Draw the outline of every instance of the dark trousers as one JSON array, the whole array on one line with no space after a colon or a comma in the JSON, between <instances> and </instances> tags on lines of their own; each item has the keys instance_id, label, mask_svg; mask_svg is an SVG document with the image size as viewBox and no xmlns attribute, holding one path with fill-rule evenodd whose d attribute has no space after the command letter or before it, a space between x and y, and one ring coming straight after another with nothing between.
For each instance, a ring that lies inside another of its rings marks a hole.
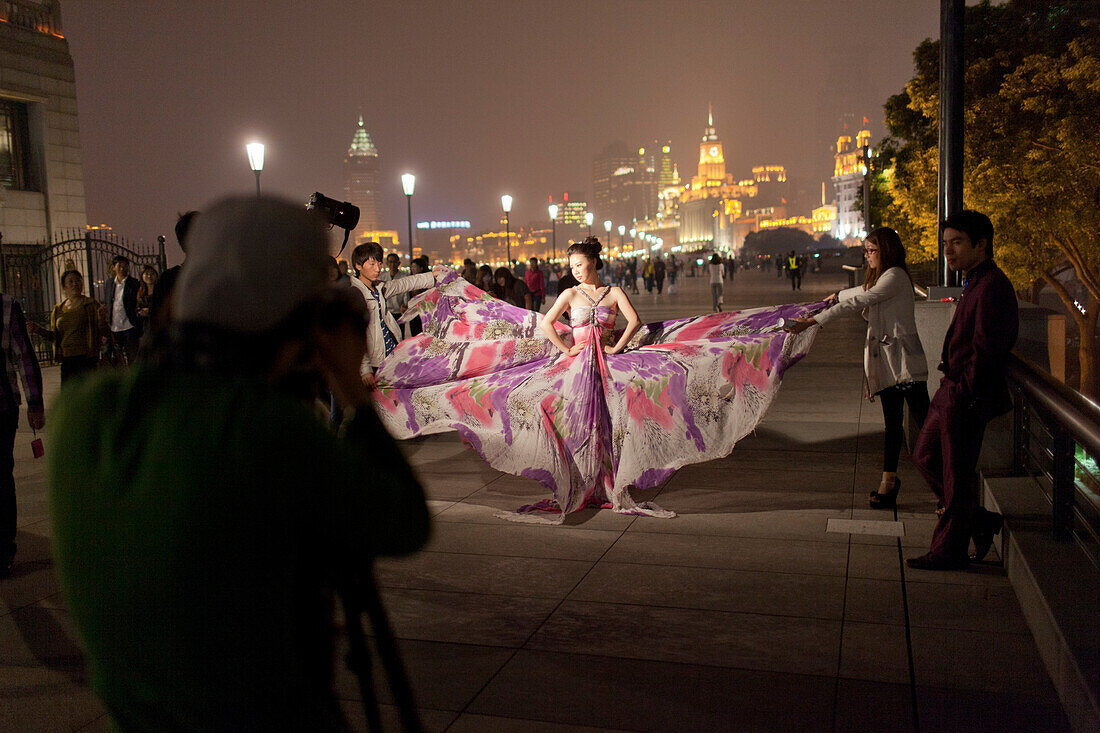
<instances>
[{"instance_id":1,"label":"dark trousers","mask_svg":"<svg viewBox=\"0 0 1100 733\"><path fill-rule=\"evenodd\" d=\"M127 365L133 364L136 356L140 340L140 332L138 328L135 327L121 331L114 331L112 334L118 346L125 354L127 361Z\"/></svg>"},{"instance_id":2,"label":"dark trousers","mask_svg":"<svg viewBox=\"0 0 1100 733\"><path fill-rule=\"evenodd\" d=\"M14 476L14 444L19 418L18 408L0 410L0 560L13 557L16 550L15 540L17 521L17 511Z\"/></svg>"},{"instance_id":3,"label":"dark trousers","mask_svg":"<svg viewBox=\"0 0 1100 733\"><path fill-rule=\"evenodd\" d=\"M95 356L79 355L81 356L62 357L60 361L60 369L61 383L65 383L74 377L83 374L94 371L98 363L98 358Z\"/></svg>"},{"instance_id":4,"label":"dark trousers","mask_svg":"<svg viewBox=\"0 0 1100 733\"><path fill-rule=\"evenodd\" d=\"M955 559L966 559L975 518L981 510L979 506L978 480L976 469L986 425L986 421L956 402L951 392L953 385L945 379L931 402L927 417L913 451L913 461L944 506L944 511L934 531L930 551L937 556Z\"/></svg>"},{"instance_id":5,"label":"dark trousers","mask_svg":"<svg viewBox=\"0 0 1100 733\"><path fill-rule=\"evenodd\" d=\"M543 295L532 295L532 310L536 312L540 312L543 302Z\"/></svg>"},{"instance_id":6,"label":"dark trousers","mask_svg":"<svg viewBox=\"0 0 1100 733\"><path fill-rule=\"evenodd\" d=\"M801 284L802 278L800 268L794 268L789 271L791 280L792 290L801 289Z\"/></svg>"},{"instance_id":7,"label":"dark trousers","mask_svg":"<svg viewBox=\"0 0 1100 733\"><path fill-rule=\"evenodd\" d=\"M883 412L885 428L885 444L883 464L883 472L896 472L901 448L904 441L904 405L908 403L910 411L919 432L925 421L929 408L929 401L926 382L922 381L889 387L877 393Z\"/></svg>"}]
</instances>

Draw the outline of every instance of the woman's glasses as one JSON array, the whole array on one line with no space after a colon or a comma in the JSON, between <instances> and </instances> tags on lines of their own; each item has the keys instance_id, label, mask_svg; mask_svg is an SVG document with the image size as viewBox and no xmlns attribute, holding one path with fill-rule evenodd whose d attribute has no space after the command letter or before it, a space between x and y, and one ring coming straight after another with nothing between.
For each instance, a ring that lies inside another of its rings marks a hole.
<instances>
[{"instance_id":1,"label":"woman's glasses","mask_svg":"<svg viewBox=\"0 0 1100 733\"><path fill-rule=\"evenodd\" d=\"M876 247L872 247L866 246L862 248L866 256L867 255L871 255L876 253L880 250Z\"/></svg>"}]
</instances>

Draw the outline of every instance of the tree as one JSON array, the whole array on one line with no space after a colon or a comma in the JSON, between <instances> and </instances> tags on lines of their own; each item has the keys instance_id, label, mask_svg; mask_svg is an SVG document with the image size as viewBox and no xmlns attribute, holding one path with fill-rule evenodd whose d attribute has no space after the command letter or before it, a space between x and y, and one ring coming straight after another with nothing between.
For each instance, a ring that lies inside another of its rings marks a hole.
<instances>
[{"instance_id":1,"label":"tree","mask_svg":"<svg viewBox=\"0 0 1100 733\"><path fill-rule=\"evenodd\" d=\"M966 75L964 205L987 213L995 224L995 255L1018 289L1028 288L1040 280L1057 293L1080 330L1081 391L1090 396L1097 395L1096 328L1100 307L1100 125L1100 4L1082 0L1054 5L1033 0L1013 0L995 7L986 2L966 9ZM893 223L908 244L914 261L936 257L938 229L936 220L938 81L938 42L923 42L914 54L917 75L885 107L890 135L878 150L883 165L874 178L884 220ZM1053 272L1068 263L1076 282L1067 287ZM1074 291L1088 293L1083 304Z\"/></svg>"}]
</instances>

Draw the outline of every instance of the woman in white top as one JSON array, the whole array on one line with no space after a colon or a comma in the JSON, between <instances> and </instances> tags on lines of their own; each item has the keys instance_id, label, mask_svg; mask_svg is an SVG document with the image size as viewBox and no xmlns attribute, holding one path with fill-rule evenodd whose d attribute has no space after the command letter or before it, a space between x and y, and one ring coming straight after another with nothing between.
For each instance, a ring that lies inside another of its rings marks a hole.
<instances>
[{"instance_id":1,"label":"woman in white top","mask_svg":"<svg viewBox=\"0 0 1100 733\"><path fill-rule=\"evenodd\" d=\"M717 252L712 255L708 266L712 296L712 307L714 312L719 312L722 310L723 288L723 282L724 278L723 265L720 255Z\"/></svg>"},{"instance_id":2,"label":"woman in white top","mask_svg":"<svg viewBox=\"0 0 1100 733\"><path fill-rule=\"evenodd\" d=\"M897 465L903 438L903 409L906 402L919 430L928 412L927 363L915 326L913 286L905 262L905 250L897 233L892 228L882 227L870 233L865 241L864 251L868 264L864 285L840 291L834 298L839 302L813 317L797 320L790 329L798 333L814 324L823 325L841 314L861 310L869 325L865 345L865 372L868 398L880 397L885 423L885 450L882 479L878 489L870 493L870 505L875 508L894 508L901 481L897 477Z\"/></svg>"}]
</instances>

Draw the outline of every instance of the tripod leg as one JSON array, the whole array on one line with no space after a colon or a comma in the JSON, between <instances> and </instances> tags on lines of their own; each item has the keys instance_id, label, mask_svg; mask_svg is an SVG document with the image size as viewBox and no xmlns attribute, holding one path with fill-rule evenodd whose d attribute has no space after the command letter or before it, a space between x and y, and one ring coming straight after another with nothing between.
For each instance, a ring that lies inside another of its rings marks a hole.
<instances>
[{"instance_id":1,"label":"tripod leg","mask_svg":"<svg viewBox=\"0 0 1100 733\"><path fill-rule=\"evenodd\" d=\"M357 677L367 723L368 731L382 731L378 702L372 679L371 661L362 625L362 610L351 598L351 593L340 593L344 610L346 628L348 637L349 649L347 660L348 667Z\"/></svg>"}]
</instances>

